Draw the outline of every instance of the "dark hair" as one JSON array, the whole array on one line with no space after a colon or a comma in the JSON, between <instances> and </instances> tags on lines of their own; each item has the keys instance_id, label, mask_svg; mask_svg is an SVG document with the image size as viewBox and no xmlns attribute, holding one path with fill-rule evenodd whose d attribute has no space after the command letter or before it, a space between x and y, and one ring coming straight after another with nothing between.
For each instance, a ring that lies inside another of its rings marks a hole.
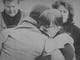
<instances>
[{"instance_id":1,"label":"dark hair","mask_svg":"<svg viewBox=\"0 0 80 60\"><path fill-rule=\"evenodd\" d=\"M41 16L40 19L40 23L41 21L40 25L49 27L51 23L49 19L44 16ZM64 18L60 17L56 17L54 23L56 26L62 26L63 20L62 19Z\"/></svg>"},{"instance_id":2,"label":"dark hair","mask_svg":"<svg viewBox=\"0 0 80 60\"><path fill-rule=\"evenodd\" d=\"M40 28L39 24L40 26L40 22L39 18L40 14L44 11L50 9L50 8L44 5L39 4L35 6L34 6L32 10L29 15L30 17L37 21L37 24Z\"/></svg>"},{"instance_id":3,"label":"dark hair","mask_svg":"<svg viewBox=\"0 0 80 60\"><path fill-rule=\"evenodd\" d=\"M1 1L5 4L6 1L11 2L15 1L13 0L3 0ZM17 0L17 1L19 5L20 1L24 1L22 0Z\"/></svg>"},{"instance_id":4,"label":"dark hair","mask_svg":"<svg viewBox=\"0 0 80 60\"><path fill-rule=\"evenodd\" d=\"M51 22L57 26L62 26L63 22L63 18L60 12L61 11L59 11L56 9L49 9L51 10L47 10L42 13L39 18L40 20L40 25L44 26L47 27L45 26L50 27ZM53 21L53 17L54 15L54 19Z\"/></svg>"},{"instance_id":5,"label":"dark hair","mask_svg":"<svg viewBox=\"0 0 80 60\"><path fill-rule=\"evenodd\" d=\"M41 21L39 21L40 23L39 22L40 26L48 26L49 28L50 23L49 19L44 16L40 16L39 20Z\"/></svg>"},{"instance_id":6,"label":"dark hair","mask_svg":"<svg viewBox=\"0 0 80 60\"><path fill-rule=\"evenodd\" d=\"M62 1L56 1L53 5L52 3L52 8L58 9L59 6L62 5L67 9L69 13L67 22L63 23L66 24L73 23L73 17L74 15L72 5L69 4L69 3Z\"/></svg>"}]
</instances>

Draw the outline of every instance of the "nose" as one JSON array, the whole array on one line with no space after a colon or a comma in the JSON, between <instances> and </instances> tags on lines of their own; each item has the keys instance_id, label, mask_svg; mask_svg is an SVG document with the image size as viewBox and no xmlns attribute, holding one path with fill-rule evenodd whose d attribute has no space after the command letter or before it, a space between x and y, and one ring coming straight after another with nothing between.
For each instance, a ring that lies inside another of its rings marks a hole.
<instances>
[{"instance_id":1,"label":"nose","mask_svg":"<svg viewBox=\"0 0 80 60\"><path fill-rule=\"evenodd\" d=\"M10 7L11 12L13 9L13 7Z\"/></svg>"},{"instance_id":2,"label":"nose","mask_svg":"<svg viewBox=\"0 0 80 60\"><path fill-rule=\"evenodd\" d=\"M12 7L9 8L9 13L13 13L14 8Z\"/></svg>"}]
</instances>

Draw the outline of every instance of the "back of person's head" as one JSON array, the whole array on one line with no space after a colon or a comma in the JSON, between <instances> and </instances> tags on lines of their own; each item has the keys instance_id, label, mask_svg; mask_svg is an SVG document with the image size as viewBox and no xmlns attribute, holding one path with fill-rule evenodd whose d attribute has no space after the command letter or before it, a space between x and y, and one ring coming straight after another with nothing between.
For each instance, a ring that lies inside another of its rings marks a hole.
<instances>
[{"instance_id":1,"label":"back of person's head","mask_svg":"<svg viewBox=\"0 0 80 60\"><path fill-rule=\"evenodd\" d=\"M57 0L59 1L55 1L52 5L52 8L57 9L58 9L60 5L64 6L65 8L66 9L67 9L69 13L68 18L66 23L73 23L73 18L74 14L72 5L67 2L63 1L59 0L61 1Z\"/></svg>"},{"instance_id":2,"label":"back of person's head","mask_svg":"<svg viewBox=\"0 0 80 60\"><path fill-rule=\"evenodd\" d=\"M50 27L51 23L52 25L61 26L62 26L63 20L62 16L59 10L55 9L49 9L51 10L47 10L42 13L39 18L40 18L40 22L42 26L45 26Z\"/></svg>"},{"instance_id":3,"label":"back of person's head","mask_svg":"<svg viewBox=\"0 0 80 60\"><path fill-rule=\"evenodd\" d=\"M49 7L45 5L44 5L39 4L35 6L31 9L33 10L31 11L29 16L38 22L36 23L39 23L39 17L42 12L49 9Z\"/></svg>"},{"instance_id":4,"label":"back of person's head","mask_svg":"<svg viewBox=\"0 0 80 60\"><path fill-rule=\"evenodd\" d=\"M6 2L10 2L17 1L18 4L21 3L19 2L24 0L2 0L2 1L5 5Z\"/></svg>"}]
</instances>

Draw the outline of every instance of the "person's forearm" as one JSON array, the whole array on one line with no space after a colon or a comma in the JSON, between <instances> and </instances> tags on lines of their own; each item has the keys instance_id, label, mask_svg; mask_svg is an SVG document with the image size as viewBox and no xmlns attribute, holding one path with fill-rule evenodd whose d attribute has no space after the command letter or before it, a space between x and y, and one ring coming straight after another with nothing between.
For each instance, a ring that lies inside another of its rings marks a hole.
<instances>
[{"instance_id":1,"label":"person's forearm","mask_svg":"<svg viewBox=\"0 0 80 60\"><path fill-rule=\"evenodd\" d=\"M60 49L60 50L62 53L65 59L66 60L73 60L74 56L74 51L71 45L69 44L67 44L63 47L65 48Z\"/></svg>"}]
</instances>

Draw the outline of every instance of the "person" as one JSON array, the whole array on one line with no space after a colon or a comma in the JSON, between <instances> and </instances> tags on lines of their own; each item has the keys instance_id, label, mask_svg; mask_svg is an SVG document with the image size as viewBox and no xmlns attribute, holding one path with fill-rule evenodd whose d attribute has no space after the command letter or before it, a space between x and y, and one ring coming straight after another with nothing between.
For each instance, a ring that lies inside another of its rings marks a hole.
<instances>
[{"instance_id":1,"label":"person","mask_svg":"<svg viewBox=\"0 0 80 60\"><path fill-rule=\"evenodd\" d=\"M56 45L54 41L56 41L57 38L57 40L61 37L58 36L56 39L48 39L48 37L43 34L38 30L40 29L37 29L35 25L31 24L33 23L37 22L36 21L29 17L28 17L26 18L28 22L24 22L23 24L16 26L18 27L7 29L5 29L1 32L0 37L1 42L0 43L0 60L34 60L39 59L36 57L42 56L44 60L44 58L45 56L49 55L50 59L49 60L52 59L53 60L51 54L52 51L59 47L62 47L60 45L62 44L58 43L59 45L56 47L55 48ZM65 35L61 35L59 36L64 36ZM48 60L47 57L45 60Z\"/></svg>"},{"instance_id":2,"label":"person","mask_svg":"<svg viewBox=\"0 0 80 60\"><path fill-rule=\"evenodd\" d=\"M35 20L36 22L37 20L37 26L39 29L40 25L39 27L40 24L39 19L40 14L46 10L50 9L48 6L39 4L37 5L35 5L32 9L29 15L29 16Z\"/></svg>"},{"instance_id":3,"label":"person","mask_svg":"<svg viewBox=\"0 0 80 60\"><path fill-rule=\"evenodd\" d=\"M22 11L19 9L19 5L21 1L19 0L2 0L4 7L3 11L0 13L0 31L1 31L6 28L12 28L22 23L22 21L27 15L27 13Z\"/></svg>"},{"instance_id":4,"label":"person","mask_svg":"<svg viewBox=\"0 0 80 60\"><path fill-rule=\"evenodd\" d=\"M61 12L58 10L57 9L50 9L50 10L47 10L43 12L43 13L40 15L40 19L39 19L41 23L40 29L44 32L43 34L45 34L46 36L48 36L49 39L53 39L54 40L54 43L52 42L53 44L56 43L57 45L54 46L57 48L56 50L54 51L54 53L52 52L52 56L54 56L52 57L53 60L75 60L76 58L75 58L75 49L73 45L74 43L71 42L73 41L73 38L69 36L69 34L63 31L63 32L62 32L62 22L63 22L63 18ZM57 46L61 46L63 44L64 47L59 47L57 48ZM61 43L61 45L58 45L58 43ZM60 38L56 39L57 37L60 37ZM60 33L61 31L62 33ZM67 39L68 37L69 39ZM61 36L61 35L63 35ZM66 36L66 35L68 35ZM68 40L70 40L68 41ZM62 56L64 56L62 57ZM72 41L71 41L72 40ZM57 42L57 43L56 42ZM52 45L53 46L53 45ZM53 47L54 48L54 47ZM53 58L54 57L54 58ZM63 58L64 57L64 58Z\"/></svg>"},{"instance_id":5,"label":"person","mask_svg":"<svg viewBox=\"0 0 80 60\"><path fill-rule=\"evenodd\" d=\"M64 47L64 43L65 45L68 41L71 45L72 47L73 45L72 46L73 42L73 39L71 37L64 33L64 34L59 35L55 38L49 39L48 37L41 33L41 31L34 25L36 22L36 21L29 17L26 17L27 21L24 21L23 24L16 26L18 27L7 29L5 29L1 32L0 37L1 42L0 43L0 53L1 51L0 56L0 60L41 60L39 59L44 60L57 60L56 52L60 52L59 53L61 52L58 50L56 49L60 48L63 48ZM63 59L59 57L58 60L61 60L59 59L63 60ZM59 56L58 53L57 55ZM62 42L59 42L60 41Z\"/></svg>"},{"instance_id":6,"label":"person","mask_svg":"<svg viewBox=\"0 0 80 60\"><path fill-rule=\"evenodd\" d=\"M56 2L52 4L52 8L60 10L63 16L63 30L66 32L70 33L70 35L74 40L75 53L76 53L77 60L80 60L80 46L79 48L80 44L80 28L75 25L73 19L74 15L74 11L73 10L72 5L67 2L63 1L56 1Z\"/></svg>"},{"instance_id":7,"label":"person","mask_svg":"<svg viewBox=\"0 0 80 60\"><path fill-rule=\"evenodd\" d=\"M24 21L22 24L17 26L13 28L5 29L2 31L1 30L0 38L1 42L0 43L0 52L1 52L0 56L0 60L35 60L35 57L41 54L42 52L45 41L46 39L47 41L47 37L42 34L41 33L36 27L36 26L31 23L35 23L35 20L31 19L33 18L28 17L24 18L27 19L27 22Z\"/></svg>"}]
</instances>

